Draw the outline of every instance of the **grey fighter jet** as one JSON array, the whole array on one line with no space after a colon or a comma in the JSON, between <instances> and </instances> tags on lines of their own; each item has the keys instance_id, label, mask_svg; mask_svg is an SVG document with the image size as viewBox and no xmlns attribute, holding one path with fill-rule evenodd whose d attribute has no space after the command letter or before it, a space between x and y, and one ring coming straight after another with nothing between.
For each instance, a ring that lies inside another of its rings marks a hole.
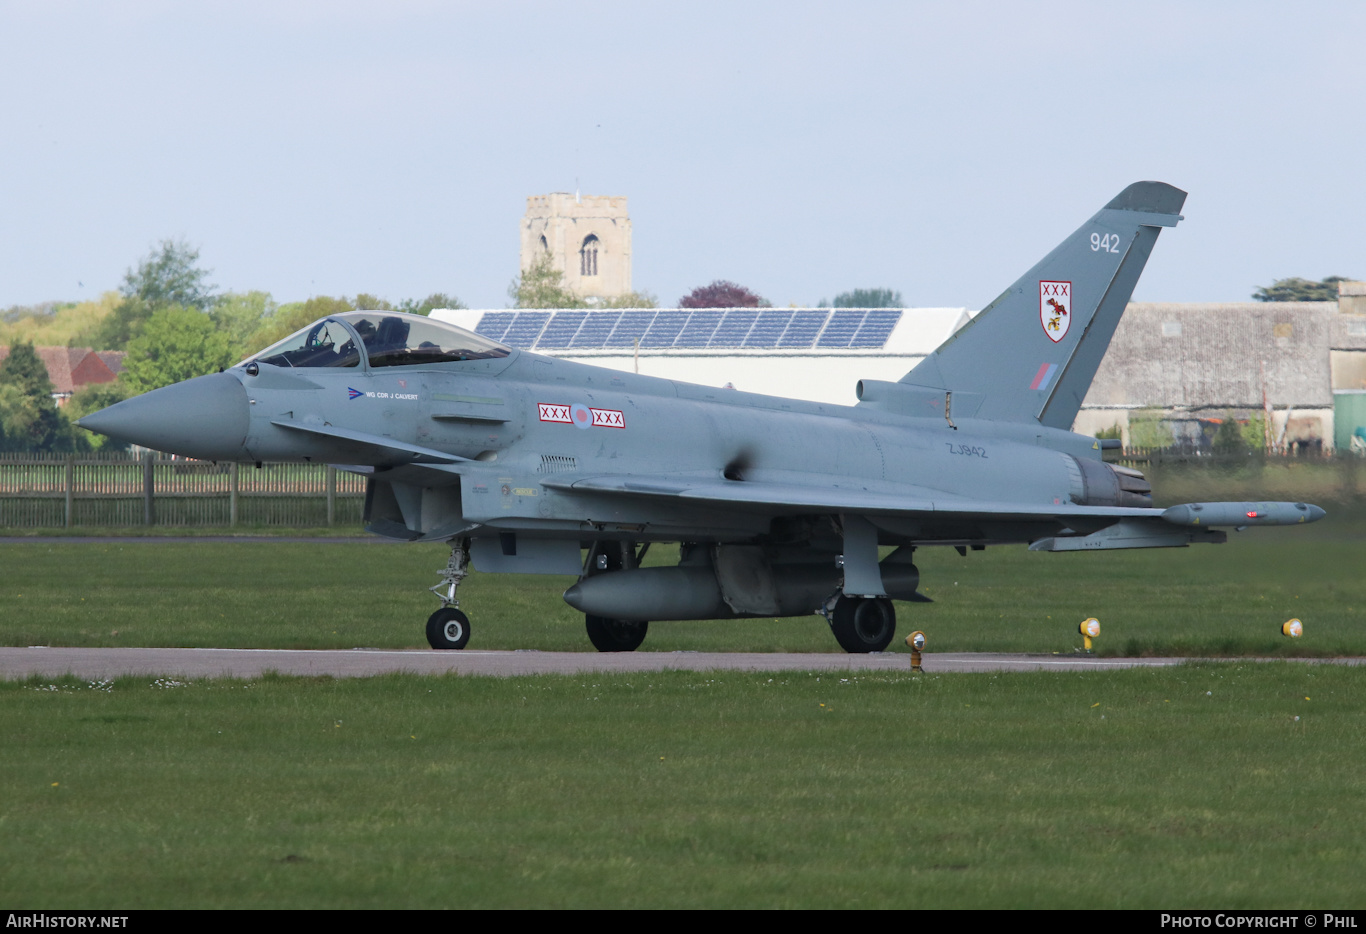
<instances>
[{"instance_id":1,"label":"grey fighter jet","mask_svg":"<svg viewBox=\"0 0 1366 934\"><path fill-rule=\"evenodd\" d=\"M585 614L589 639L601 651L634 651L646 636L648 621L823 615L847 652L882 651L896 632L893 600L921 600L914 550L928 545L972 549L1019 543L1041 552L1163 547L1226 541L1221 527L1307 523L1324 515L1317 506L1284 502L1219 502L1153 508L1150 487L1139 472L1102 461L1104 442L1069 430L1161 229L1177 225L1186 194L1165 183L1131 184L899 382L862 380L852 408L728 391L546 358L428 318L383 311L354 311L322 319L228 370L153 391L85 417L80 424L118 440L211 461L323 461L368 475L364 520L376 535L452 544L450 561L434 591L443 604L426 625L433 648L463 649L471 632L455 594L471 563L484 572L576 575L564 599ZM641 567L643 554L655 542L682 543L676 567Z\"/></svg>"}]
</instances>

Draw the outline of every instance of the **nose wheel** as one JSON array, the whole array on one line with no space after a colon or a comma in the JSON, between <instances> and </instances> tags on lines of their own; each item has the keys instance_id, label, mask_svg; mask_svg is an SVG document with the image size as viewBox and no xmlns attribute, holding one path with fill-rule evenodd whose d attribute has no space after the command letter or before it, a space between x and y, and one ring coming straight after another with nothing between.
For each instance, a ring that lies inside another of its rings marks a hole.
<instances>
[{"instance_id":1,"label":"nose wheel","mask_svg":"<svg viewBox=\"0 0 1366 934\"><path fill-rule=\"evenodd\" d=\"M468 573L470 543L468 538L462 538L452 543L451 555L447 567L438 572L441 576L442 582L428 589L442 601L442 607L429 617L426 627L426 635L431 648L440 650L465 648L470 638L470 623L468 617L458 609L457 589Z\"/></svg>"},{"instance_id":2,"label":"nose wheel","mask_svg":"<svg viewBox=\"0 0 1366 934\"><path fill-rule=\"evenodd\" d=\"M463 612L454 607L443 607L432 614L427 623L426 630L427 639L433 649L462 649L467 645L470 635L470 626L468 618Z\"/></svg>"}]
</instances>

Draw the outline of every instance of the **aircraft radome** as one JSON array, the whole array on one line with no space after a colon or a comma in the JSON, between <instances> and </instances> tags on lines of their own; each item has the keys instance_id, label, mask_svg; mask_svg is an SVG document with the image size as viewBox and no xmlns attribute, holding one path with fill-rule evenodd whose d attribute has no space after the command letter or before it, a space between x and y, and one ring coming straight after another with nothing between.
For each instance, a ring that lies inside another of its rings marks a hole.
<instances>
[{"instance_id":1,"label":"aircraft radome","mask_svg":"<svg viewBox=\"0 0 1366 934\"><path fill-rule=\"evenodd\" d=\"M577 575L563 598L585 614L589 639L601 651L633 651L646 636L648 621L825 615L839 644L849 652L882 651L895 635L894 599L924 601L912 553L921 546L972 548L1019 543L1041 552L1163 547L1226 541L1219 528L1314 522L1324 510L1304 503L1199 503L1156 509L1141 473L1102 461L1104 442L1069 430L1162 227L1176 226L1186 193L1162 182L1131 184L899 382L860 381L852 408L721 390L546 358L419 315L359 310L322 319L224 372L158 389L87 416L79 424L117 440L210 461L324 461L367 476L365 523L376 535L452 544L426 635L434 648L464 648L471 632L455 594L471 563L484 572ZM681 542L678 566L643 568L640 559L654 542ZM879 562L879 545L896 548Z\"/></svg>"}]
</instances>

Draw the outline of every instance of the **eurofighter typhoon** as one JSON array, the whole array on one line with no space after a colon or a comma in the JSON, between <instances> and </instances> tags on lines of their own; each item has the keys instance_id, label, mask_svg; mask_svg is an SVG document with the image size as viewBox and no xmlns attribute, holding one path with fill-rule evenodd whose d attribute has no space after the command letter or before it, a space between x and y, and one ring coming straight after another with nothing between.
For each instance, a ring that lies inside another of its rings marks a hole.
<instances>
[{"instance_id":1,"label":"eurofighter typhoon","mask_svg":"<svg viewBox=\"0 0 1366 934\"><path fill-rule=\"evenodd\" d=\"M1132 183L899 382L862 380L852 408L721 390L542 357L433 319L385 311L353 311L322 319L226 371L155 390L85 417L79 424L117 440L215 462L309 461L367 475L364 521L374 534L407 540L449 542L453 551L435 591L443 604L426 623L433 648L463 649L471 627L455 596L471 565L483 572L576 575L563 599L585 615L588 637L600 651L632 651L643 643L649 621L823 615L840 645L849 652L881 652L896 633L894 600L922 601L914 551L932 545L974 550L1011 543L1054 552L1222 543L1226 527L1307 523L1324 515L1318 506L1285 502L1216 502L1153 508L1150 486L1139 472L1102 461L1104 442L1069 430L1161 229L1177 225L1186 193L1162 182ZM681 543L677 567L641 567L641 558L656 541Z\"/></svg>"}]
</instances>

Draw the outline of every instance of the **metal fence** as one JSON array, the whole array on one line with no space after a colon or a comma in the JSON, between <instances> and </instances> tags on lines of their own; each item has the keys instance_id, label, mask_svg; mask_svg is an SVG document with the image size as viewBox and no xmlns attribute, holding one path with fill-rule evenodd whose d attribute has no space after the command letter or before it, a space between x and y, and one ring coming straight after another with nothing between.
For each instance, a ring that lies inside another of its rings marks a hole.
<instances>
[{"instance_id":1,"label":"metal fence","mask_svg":"<svg viewBox=\"0 0 1366 934\"><path fill-rule=\"evenodd\" d=\"M1257 449L1251 449L1239 452L1217 452L1192 446L1177 446L1163 447L1131 447L1106 451L1104 459L1119 462L1150 463L1154 464L1228 467L1255 464L1359 465L1363 463L1360 457L1349 452L1326 451L1319 449L1270 453Z\"/></svg>"},{"instance_id":2,"label":"metal fence","mask_svg":"<svg viewBox=\"0 0 1366 934\"><path fill-rule=\"evenodd\" d=\"M363 510L365 478L318 464L267 463L258 468L233 464L217 464L150 453L140 456L124 452L74 455L42 455L0 452L0 527L50 527L160 525L167 526L223 526L252 525L301 527L359 524Z\"/></svg>"}]
</instances>

